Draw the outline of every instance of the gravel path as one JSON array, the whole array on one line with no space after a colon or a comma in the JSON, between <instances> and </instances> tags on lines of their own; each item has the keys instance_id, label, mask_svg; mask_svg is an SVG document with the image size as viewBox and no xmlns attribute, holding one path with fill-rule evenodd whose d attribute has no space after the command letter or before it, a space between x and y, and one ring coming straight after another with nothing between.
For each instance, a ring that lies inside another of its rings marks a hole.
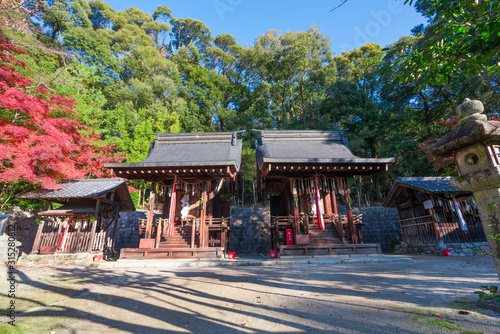
<instances>
[{"instance_id":1,"label":"gravel path","mask_svg":"<svg viewBox=\"0 0 500 334\"><path fill-rule=\"evenodd\" d=\"M24 266L19 268L16 305L18 312L15 328L5 322L0 325L0 333L255 333L500 333L500 312L478 306L475 291L482 285L500 284L491 259L485 256L465 257L429 257L419 256L411 262L396 263L307 264L261 267L161 268L98 269L71 266ZM0 296L1 306L9 302L5 296ZM2 295L8 289L4 283L0 287Z\"/></svg>"}]
</instances>

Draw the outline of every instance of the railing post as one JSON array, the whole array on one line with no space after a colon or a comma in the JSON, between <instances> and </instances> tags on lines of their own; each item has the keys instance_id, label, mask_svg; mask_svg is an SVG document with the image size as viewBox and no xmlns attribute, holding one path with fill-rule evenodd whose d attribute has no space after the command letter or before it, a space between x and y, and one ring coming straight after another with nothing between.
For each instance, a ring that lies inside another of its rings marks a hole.
<instances>
[{"instance_id":1,"label":"railing post","mask_svg":"<svg viewBox=\"0 0 500 334\"><path fill-rule=\"evenodd\" d=\"M40 246L43 232L43 230L45 223L45 219L42 219L41 223L38 226L37 232L34 243L32 249L31 253L33 253L37 250L37 254L40 250Z\"/></svg>"},{"instance_id":2,"label":"railing post","mask_svg":"<svg viewBox=\"0 0 500 334\"><path fill-rule=\"evenodd\" d=\"M196 231L196 218L193 218L192 224L191 237L191 248L194 248L195 243Z\"/></svg>"},{"instance_id":3,"label":"railing post","mask_svg":"<svg viewBox=\"0 0 500 334\"><path fill-rule=\"evenodd\" d=\"M163 219L159 218L161 219L157 219L156 237L155 240L155 248L159 248L159 244L161 240L162 223ZM118 221L115 221L115 225L117 222Z\"/></svg>"}]
</instances>

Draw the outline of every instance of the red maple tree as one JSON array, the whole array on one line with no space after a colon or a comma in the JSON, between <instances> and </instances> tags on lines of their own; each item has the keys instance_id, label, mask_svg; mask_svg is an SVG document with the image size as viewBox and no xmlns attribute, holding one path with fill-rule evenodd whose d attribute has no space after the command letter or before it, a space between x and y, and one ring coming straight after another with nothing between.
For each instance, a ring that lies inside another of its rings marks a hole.
<instances>
[{"instance_id":1,"label":"red maple tree","mask_svg":"<svg viewBox=\"0 0 500 334\"><path fill-rule=\"evenodd\" d=\"M454 165L454 157L439 157L431 155L428 150L433 145L438 142L442 138L430 137L424 143L420 149L420 151L424 151L427 159L432 165L435 169L439 169L447 167L450 167ZM439 123L449 128L450 131L454 130L458 125L460 118L459 116L452 116L448 119L440 122Z\"/></svg>"},{"instance_id":2,"label":"red maple tree","mask_svg":"<svg viewBox=\"0 0 500 334\"><path fill-rule=\"evenodd\" d=\"M33 80L24 76L18 71L19 67L26 68L26 64L14 56L26 52L13 45L0 34L0 183L26 181L46 187L54 187L59 180L70 178L99 177L103 176L102 167L104 161L119 161L121 156L112 157L113 147L102 144L97 136L76 120L71 118L76 113L71 109L76 105L72 99L52 93L46 88L34 86ZM82 130L91 134L83 136Z\"/></svg>"}]
</instances>

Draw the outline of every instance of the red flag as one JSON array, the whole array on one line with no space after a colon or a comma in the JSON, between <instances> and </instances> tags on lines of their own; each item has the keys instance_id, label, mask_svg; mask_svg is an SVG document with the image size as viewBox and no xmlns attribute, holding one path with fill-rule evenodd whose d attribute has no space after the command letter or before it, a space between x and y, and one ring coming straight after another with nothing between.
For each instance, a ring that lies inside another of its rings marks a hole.
<instances>
[{"instance_id":1,"label":"red flag","mask_svg":"<svg viewBox=\"0 0 500 334\"><path fill-rule=\"evenodd\" d=\"M169 218L169 225L168 236L170 237L174 235L175 227L175 223L176 203L176 185L174 180L174 184L172 190L170 207Z\"/></svg>"},{"instance_id":2,"label":"red flag","mask_svg":"<svg viewBox=\"0 0 500 334\"><path fill-rule=\"evenodd\" d=\"M323 215L320 204L321 200L318 188L317 181L317 175L315 175L315 180L314 185L315 189L315 197L316 209L318 225L318 229L320 230L324 230L325 228L323 219Z\"/></svg>"},{"instance_id":3,"label":"red flag","mask_svg":"<svg viewBox=\"0 0 500 334\"><path fill-rule=\"evenodd\" d=\"M69 230L69 224L71 220L71 216L66 222L64 226L64 231L61 239L58 246L58 249L62 250L64 247L66 242L68 230Z\"/></svg>"}]
</instances>

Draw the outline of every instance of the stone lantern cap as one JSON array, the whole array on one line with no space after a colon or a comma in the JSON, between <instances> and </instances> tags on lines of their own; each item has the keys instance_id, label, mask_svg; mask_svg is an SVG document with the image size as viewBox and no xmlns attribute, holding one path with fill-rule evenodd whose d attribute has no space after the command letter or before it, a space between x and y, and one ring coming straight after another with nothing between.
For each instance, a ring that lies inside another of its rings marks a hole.
<instances>
[{"instance_id":1,"label":"stone lantern cap","mask_svg":"<svg viewBox=\"0 0 500 334\"><path fill-rule=\"evenodd\" d=\"M435 144L428 149L430 153L435 156L449 156L456 151L472 145L490 140L495 139L500 141L500 122L494 121L486 121L476 120L455 129L448 133Z\"/></svg>"}]
</instances>

